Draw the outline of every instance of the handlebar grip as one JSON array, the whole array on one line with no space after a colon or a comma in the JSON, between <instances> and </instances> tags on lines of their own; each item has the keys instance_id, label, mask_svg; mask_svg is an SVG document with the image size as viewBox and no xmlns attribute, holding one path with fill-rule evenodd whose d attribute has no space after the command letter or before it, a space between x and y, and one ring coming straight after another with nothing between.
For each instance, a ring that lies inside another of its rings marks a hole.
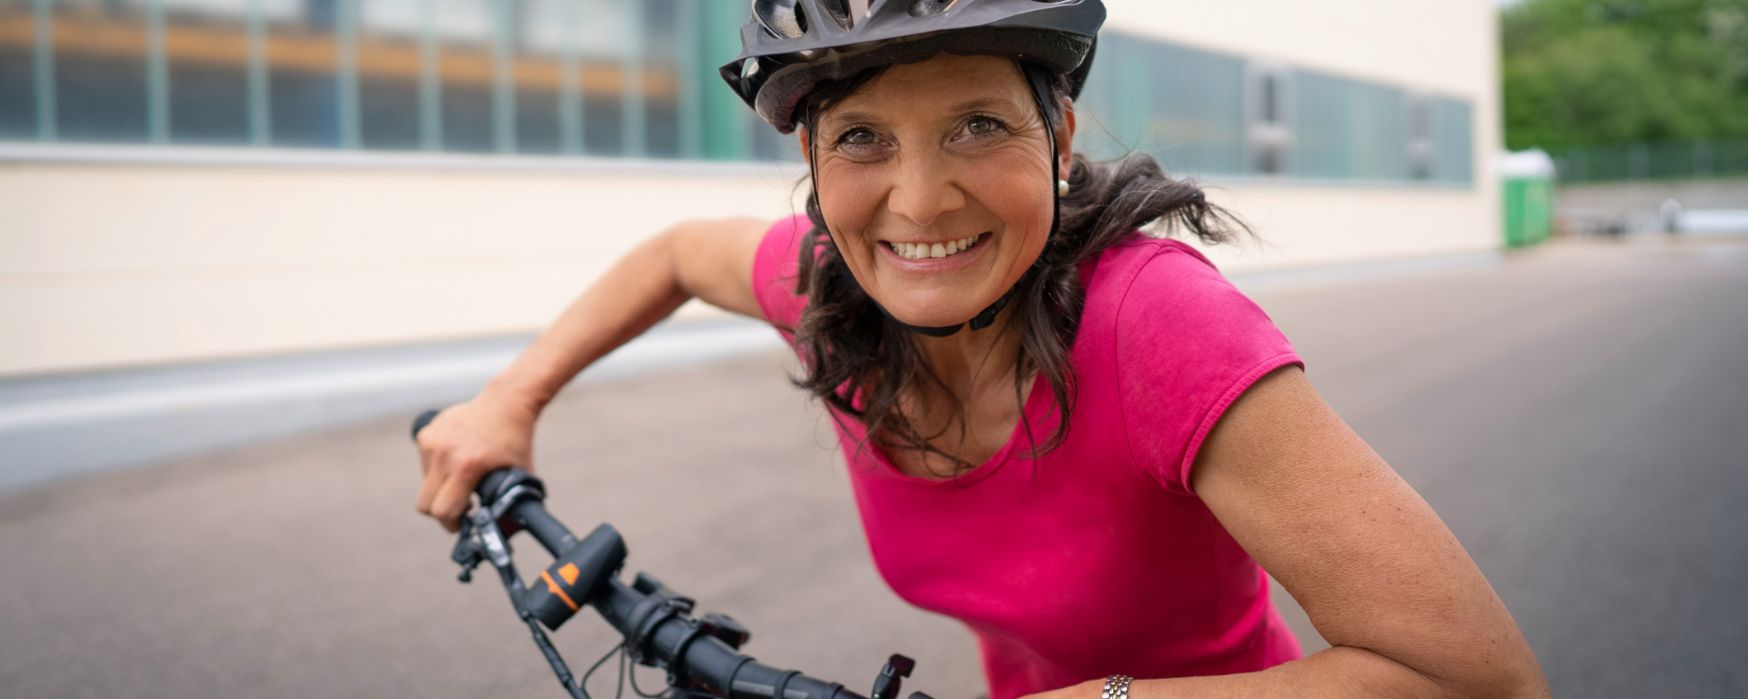
<instances>
[{"instance_id":1,"label":"handlebar grip","mask_svg":"<svg viewBox=\"0 0 1748 699\"><path fill-rule=\"evenodd\" d=\"M419 433L440 413L440 409L428 409L417 416L412 423L411 428L411 438L416 441Z\"/></svg>"},{"instance_id":2,"label":"handlebar grip","mask_svg":"<svg viewBox=\"0 0 1748 699\"><path fill-rule=\"evenodd\" d=\"M489 503L496 497L505 481L511 477L513 469L507 466L498 468L485 474L475 488L475 492L483 502Z\"/></svg>"}]
</instances>

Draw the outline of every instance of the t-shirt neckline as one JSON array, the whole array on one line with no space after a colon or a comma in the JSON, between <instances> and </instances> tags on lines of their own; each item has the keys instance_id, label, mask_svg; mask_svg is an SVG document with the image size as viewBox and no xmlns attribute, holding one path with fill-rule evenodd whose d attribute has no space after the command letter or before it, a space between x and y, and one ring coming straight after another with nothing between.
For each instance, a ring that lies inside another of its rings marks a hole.
<instances>
[{"instance_id":1,"label":"t-shirt neckline","mask_svg":"<svg viewBox=\"0 0 1748 699\"><path fill-rule=\"evenodd\" d=\"M926 487L968 486L986 479L1010 460L1013 453L1025 439L1027 424L1034 424L1032 434L1035 439L1039 436L1036 418L1044 398L1048 393L1045 388L1047 382L1040 372L1034 379L1015 425L1006 442L984 462L956 477L934 478L916 476L905 473L896 467L879 447L870 443L866 450L882 472L890 479Z\"/></svg>"}]
</instances>

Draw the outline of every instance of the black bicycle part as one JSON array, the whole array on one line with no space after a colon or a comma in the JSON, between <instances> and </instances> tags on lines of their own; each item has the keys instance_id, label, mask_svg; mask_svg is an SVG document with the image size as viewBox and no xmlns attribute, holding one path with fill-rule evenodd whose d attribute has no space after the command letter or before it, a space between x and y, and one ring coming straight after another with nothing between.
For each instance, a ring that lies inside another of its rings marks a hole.
<instances>
[{"instance_id":1,"label":"black bicycle part","mask_svg":"<svg viewBox=\"0 0 1748 699\"><path fill-rule=\"evenodd\" d=\"M638 572L629 588L618 577L628 550L612 525L603 523L581 541L544 508L545 487L537 477L521 469L501 468L486 474L474 490L480 501L463 519L452 558L462 569L459 580L469 583L472 570L484 561L494 565L515 609L567 692L580 699L589 698L541 627L555 630L584 606L590 607L623 636L623 651L633 662L667 671L668 699L702 696L730 699L895 699L916 662L898 653L889 657L866 698L837 683L765 665L737 651L751 636L746 628L725 614L707 613L699 620L691 616L695 601L678 594L647 573ZM513 565L508 537L518 531L527 531L555 560L539 576L540 585L525 586ZM412 426L413 439L438 413L434 409L418 415ZM922 692L913 692L908 699L932 699Z\"/></svg>"}]
</instances>

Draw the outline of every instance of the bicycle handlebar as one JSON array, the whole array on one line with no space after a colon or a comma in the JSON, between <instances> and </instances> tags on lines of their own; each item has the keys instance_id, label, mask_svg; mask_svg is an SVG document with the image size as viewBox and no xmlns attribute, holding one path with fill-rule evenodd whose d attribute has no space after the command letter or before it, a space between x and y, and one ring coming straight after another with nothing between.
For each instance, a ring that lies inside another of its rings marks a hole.
<instances>
[{"instance_id":1,"label":"bicycle handlebar","mask_svg":"<svg viewBox=\"0 0 1748 699\"><path fill-rule=\"evenodd\" d=\"M472 567L488 559L498 568L518 612L535 631L536 639L568 691L586 696L570 682L567 669L533 620L554 630L583 606L591 607L625 638L625 648L638 663L668 670L670 686L684 693L702 693L725 699L897 699L901 678L910 675L915 661L893 654L877 678L870 697L864 697L839 684L763 664L737 651L750 634L727 615L707 614L702 621L690 617L693 601L675 593L641 571L630 588L617 578L627 551L617 532L605 523L581 541L543 506L544 486L533 475L515 468L500 468L485 475L475 489L481 503L465 521L453 558L463 567L462 581L467 582ZM507 539L517 531L526 531L555 558L534 586L524 587L509 560ZM438 414L434 409L421 414L412 425L413 438ZM926 694L914 691L909 699L931 699Z\"/></svg>"},{"instance_id":2,"label":"bicycle handlebar","mask_svg":"<svg viewBox=\"0 0 1748 699\"><path fill-rule=\"evenodd\" d=\"M653 659L656 666L670 669L679 679L692 678L709 687L711 695L733 699L866 699L840 685L762 664L700 628L699 624L683 613L662 614L662 602L678 598L656 584L646 593L627 586L616 577L608 576L584 604L594 608L603 619L636 647L632 653ZM535 499L522 501L511 508L508 515L556 559L562 559L578 542L575 536ZM490 473L497 478L482 481L480 492L493 493L515 474L510 468ZM639 580L653 580L640 574Z\"/></svg>"}]
</instances>

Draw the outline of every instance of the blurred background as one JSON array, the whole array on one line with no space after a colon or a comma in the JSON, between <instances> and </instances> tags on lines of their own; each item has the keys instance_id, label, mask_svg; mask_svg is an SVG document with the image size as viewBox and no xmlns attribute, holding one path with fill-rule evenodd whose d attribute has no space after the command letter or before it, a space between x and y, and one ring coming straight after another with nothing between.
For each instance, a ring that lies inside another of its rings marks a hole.
<instances>
[{"instance_id":1,"label":"blurred background","mask_svg":"<svg viewBox=\"0 0 1748 699\"><path fill-rule=\"evenodd\" d=\"M447 535L412 511L420 473L405 427L417 410L469 398L590 282L637 242L687 218L749 215L775 219L799 210L797 146L756 119L715 74L737 52L748 3L735 0L0 0L0 560L0 696L557 696L550 674L491 580L455 585ZM1100 158L1143 150L1240 215L1268 242L1207 253L1288 332L1329 402L1445 517L1513 611L1560 696L1748 696L1748 549L1748 367L1748 0L1350 0L1346 2L1107 0L1110 16L1080 109L1078 147ZM826 417L785 381L796 369L773 331L695 303L583 374L542 418L535 454L555 512L580 532L608 520L628 536L630 562L752 629L751 654L864 690L890 652L920 660L909 688L960 698L984 692L974 641L962 626L899 602L873 571ZM554 637L579 671L614 644L594 617L577 619ZM1313 625L1276 589L1308 651L1323 647Z\"/></svg>"}]
</instances>

